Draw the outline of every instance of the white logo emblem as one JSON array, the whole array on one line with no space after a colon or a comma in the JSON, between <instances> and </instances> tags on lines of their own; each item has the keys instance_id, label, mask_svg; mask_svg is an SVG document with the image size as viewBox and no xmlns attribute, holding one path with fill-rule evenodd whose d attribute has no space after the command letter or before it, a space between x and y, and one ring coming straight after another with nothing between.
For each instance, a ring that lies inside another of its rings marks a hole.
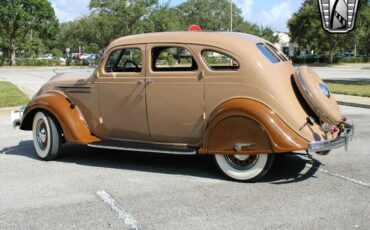
<instances>
[{"instance_id":1,"label":"white logo emblem","mask_svg":"<svg viewBox=\"0 0 370 230\"><path fill-rule=\"evenodd\" d=\"M319 4L320 8L323 27L325 30L331 33L346 33L354 29L357 10L358 0L319 0Z\"/></svg>"}]
</instances>

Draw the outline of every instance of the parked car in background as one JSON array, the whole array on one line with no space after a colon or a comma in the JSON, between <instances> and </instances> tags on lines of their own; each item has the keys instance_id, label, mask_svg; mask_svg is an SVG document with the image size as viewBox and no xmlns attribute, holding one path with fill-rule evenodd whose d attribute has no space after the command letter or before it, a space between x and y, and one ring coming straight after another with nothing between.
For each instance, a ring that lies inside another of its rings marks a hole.
<instances>
[{"instance_id":1,"label":"parked car in background","mask_svg":"<svg viewBox=\"0 0 370 230\"><path fill-rule=\"evenodd\" d=\"M76 59L80 60L82 53L71 53L70 59L71 58L72 59Z\"/></svg>"},{"instance_id":2,"label":"parked car in background","mask_svg":"<svg viewBox=\"0 0 370 230\"><path fill-rule=\"evenodd\" d=\"M66 64L66 58L62 57L60 57L58 58L61 64L64 65Z\"/></svg>"},{"instance_id":3,"label":"parked car in background","mask_svg":"<svg viewBox=\"0 0 370 230\"><path fill-rule=\"evenodd\" d=\"M91 54L80 54L80 60L86 60L89 56Z\"/></svg>"},{"instance_id":4,"label":"parked car in background","mask_svg":"<svg viewBox=\"0 0 370 230\"><path fill-rule=\"evenodd\" d=\"M354 57L354 54L350 52L345 52L343 53L337 54L336 57L339 58Z\"/></svg>"},{"instance_id":5,"label":"parked car in background","mask_svg":"<svg viewBox=\"0 0 370 230\"><path fill-rule=\"evenodd\" d=\"M108 46L93 75L83 75L79 73L59 74L46 83L26 107L20 121L20 129L25 130L32 130L36 153L43 160L53 160L61 154L61 145L66 142L82 144L97 148L170 154L212 154L221 171L230 178L241 181L255 181L267 173L271 166L275 155L299 151L315 152L323 155L328 154L330 150L347 145L353 134L353 127L341 114L334 96L325 84L313 70L305 66L295 69L287 57L266 40L255 36L238 33L208 32L172 32L135 35L119 38Z\"/></svg>"},{"instance_id":6,"label":"parked car in background","mask_svg":"<svg viewBox=\"0 0 370 230\"><path fill-rule=\"evenodd\" d=\"M48 53L44 54L38 58L35 59L44 60L50 60L54 58L52 54L51 53Z\"/></svg>"}]
</instances>

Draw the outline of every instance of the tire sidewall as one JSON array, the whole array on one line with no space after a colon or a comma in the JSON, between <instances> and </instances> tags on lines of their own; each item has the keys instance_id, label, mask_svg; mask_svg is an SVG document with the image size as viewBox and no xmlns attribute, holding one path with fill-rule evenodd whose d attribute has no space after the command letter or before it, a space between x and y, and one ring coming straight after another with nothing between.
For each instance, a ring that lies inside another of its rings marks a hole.
<instances>
[{"instance_id":1,"label":"tire sidewall","mask_svg":"<svg viewBox=\"0 0 370 230\"><path fill-rule=\"evenodd\" d=\"M32 127L33 137L34 147L37 154L39 158L46 160L51 160L58 156L60 152L60 135L59 130L56 123L53 119L48 113L42 112L40 111L35 114ZM36 132L37 122L41 120L42 120L44 121L47 133L47 144L45 150L41 149L37 141L37 136Z\"/></svg>"},{"instance_id":2,"label":"tire sidewall","mask_svg":"<svg viewBox=\"0 0 370 230\"><path fill-rule=\"evenodd\" d=\"M235 180L240 181L254 181L260 178L264 175L265 175L269 168L270 168L273 155L269 154L258 154L258 159L256 163L251 168L244 170L240 170L236 169L229 164L225 158L225 155L215 155L215 159L218 166L221 171L227 176Z\"/></svg>"}]
</instances>

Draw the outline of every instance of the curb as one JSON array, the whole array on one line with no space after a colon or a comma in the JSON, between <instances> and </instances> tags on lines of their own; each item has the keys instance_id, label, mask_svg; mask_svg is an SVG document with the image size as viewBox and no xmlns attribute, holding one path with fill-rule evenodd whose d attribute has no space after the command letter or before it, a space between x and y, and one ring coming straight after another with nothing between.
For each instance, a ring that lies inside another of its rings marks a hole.
<instances>
[{"instance_id":1,"label":"curb","mask_svg":"<svg viewBox=\"0 0 370 230\"><path fill-rule=\"evenodd\" d=\"M355 107L369 109L370 109L370 105L364 104L355 103L349 102L337 101L339 105L341 105Z\"/></svg>"}]
</instances>

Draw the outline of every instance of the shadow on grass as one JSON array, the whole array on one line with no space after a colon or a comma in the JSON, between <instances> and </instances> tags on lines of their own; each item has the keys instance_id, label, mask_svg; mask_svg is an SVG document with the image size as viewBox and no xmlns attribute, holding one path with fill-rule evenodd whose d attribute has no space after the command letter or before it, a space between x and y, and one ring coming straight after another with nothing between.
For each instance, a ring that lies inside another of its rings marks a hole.
<instances>
[{"instance_id":1,"label":"shadow on grass","mask_svg":"<svg viewBox=\"0 0 370 230\"><path fill-rule=\"evenodd\" d=\"M63 146L63 155L55 161L87 166L109 168L156 173L175 175L186 175L190 176L214 179L226 180L228 179L219 172L215 163L212 155L199 155L191 156L173 155L150 153L121 151L101 149L90 148L86 146L68 144ZM313 177L320 166L320 162L315 159L313 165L309 164L307 160L297 155L287 155L275 157L275 162L267 175L261 179L259 183L269 183L278 185L299 182ZM21 141L18 145L1 149L0 154L12 155L16 155L30 158L34 160L38 160L33 145L32 141Z\"/></svg>"}]
</instances>

